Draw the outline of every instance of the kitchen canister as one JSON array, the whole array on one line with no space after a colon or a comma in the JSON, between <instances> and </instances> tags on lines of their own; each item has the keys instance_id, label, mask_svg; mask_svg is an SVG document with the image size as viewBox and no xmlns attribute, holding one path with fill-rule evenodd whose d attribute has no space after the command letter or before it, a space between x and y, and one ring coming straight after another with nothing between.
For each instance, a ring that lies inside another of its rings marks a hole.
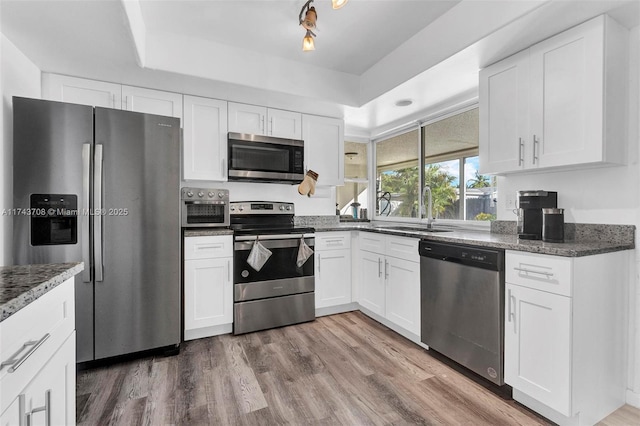
<instances>
[{"instance_id":1,"label":"kitchen canister","mask_svg":"<svg viewBox=\"0 0 640 426\"><path fill-rule=\"evenodd\" d=\"M543 208L542 211L543 215L542 222L542 240L546 242L564 242L564 209L560 208Z\"/></svg>"}]
</instances>

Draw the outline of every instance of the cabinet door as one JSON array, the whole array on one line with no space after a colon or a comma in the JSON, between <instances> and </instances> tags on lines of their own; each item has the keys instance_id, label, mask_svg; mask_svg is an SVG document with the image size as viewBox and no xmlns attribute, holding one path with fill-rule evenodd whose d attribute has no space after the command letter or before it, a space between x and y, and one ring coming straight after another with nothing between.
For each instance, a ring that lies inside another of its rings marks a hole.
<instances>
[{"instance_id":1,"label":"cabinet door","mask_svg":"<svg viewBox=\"0 0 640 426\"><path fill-rule=\"evenodd\" d=\"M319 174L317 184L320 186L329 186L342 185L344 182L344 128L343 121L340 119L307 115L303 115L303 130L302 137L305 142L305 167L316 172Z\"/></svg>"},{"instance_id":2,"label":"cabinet door","mask_svg":"<svg viewBox=\"0 0 640 426\"><path fill-rule=\"evenodd\" d=\"M122 109L130 111L166 116L175 117L182 119L182 95L180 94L129 86L122 86Z\"/></svg>"},{"instance_id":3,"label":"cabinet door","mask_svg":"<svg viewBox=\"0 0 640 426\"><path fill-rule=\"evenodd\" d=\"M531 138L535 137L533 150L535 154L534 161L541 167L597 162L603 160L604 44L601 21L590 21L533 46L530 50L531 74Z\"/></svg>"},{"instance_id":4,"label":"cabinet door","mask_svg":"<svg viewBox=\"0 0 640 426\"><path fill-rule=\"evenodd\" d=\"M419 336L420 334L420 263L389 257L385 259L386 290L385 307L385 317L394 323Z\"/></svg>"},{"instance_id":5,"label":"cabinet door","mask_svg":"<svg viewBox=\"0 0 640 426\"><path fill-rule=\"evenodd\" d=\"M518 170L523 168L527 159L525 157L528 142L528 121L529 57L528 50L517 54L484 69L480 71L479 92L479 143L480 173L498 173Z\"/></svg>"},{"instance_id":6,"label":"cabinet door","mask_svg":"<svg viewBox=\"0 0 640 426\"><path fill-rule=\"evenodd\" d=\"M267 113L268 115L268 134L271 136L294 139L302 139L302 114L294 112L274 109L268 109Z\"/></svg>"},{"instance_id":7,"label":"cabinet door","mask_svg":"<svg viewBox=\"0 0 640 426\"><path fill-rule=\"evenodd\" d=\"M233 287L231 277L231 258L223 258L221 259L210 259L188 260L184 262L185 330L191 330L200 328L233 323Z\"/></svg>"},{"instance_id":8,"label":"cabinet door","mask_svg":"<svg viewBox=\"0 0 640 426\"><path fill-rule=\"evenodd\" d=\"M226 169L227 161L227 102L218 100L190 96L184 95L184 120L183 171L185 180L204 180L227 181Z\"/></svg>"},{"instance_id":9,"label":"cabinet door","mask_svg":"<svg viewBox=\"0 0 640 426\"><path fill-rule=\"evenodd\" d=\"M0 418L0 425L16 425L20 424L39 425L49 424L54 425L70 425L75 424L75 388L76 374L75 351L75 332L73 332L53 356L11 404ZM45 410L45 400L49 398L48 410ZM22 408L20 402L23 397L24 405ZM48 415L50 422L44 421ZM26 421L27 413L31 419ZM20 421L21 416L26 422Z\"/></svg>"},{"instance_id":10,"label":"cabinet door","mask_svg":"<svg viewBox=\"0 0 640 426\"><path fill-rule=\"evenodd\" d=\"M384 266L384 256L364 251L361 251L359 257L360 278L359 281L359 302L362 306L379 315L384 316L385 308L385 284L383 268Z\"/></svg>"},{"instance_id":11,"label":"cabinet door","mask_svg":"<svg viewBox=\"0 0 640 426\"><path fill-rule=\"evenodd\" d=\"M569 297L552 294L507 283L505 318L505 382L513 387L566 416L571 416L571 393L570 389L571 367L571 301Z\"/></svg>"},{"instance_id":12,"label":"cabinet door","mask_svg":"<svg viewBox=\"0 0 640 426\"><path fill-rule=\"evenodd\" d=\"M245 104L231 103L228 104L228 128L229 132L246 133L251 134L266 135L266 124L267 108L259 106Z\"/></svg>"},{"instance_id":13,"label":"cabinet door","mask_svg":"<svg viewBox=\"0 0 640 426\"><path fill-rule=\"evenodd\" d=\"M315 267L315 298L316 308L320 308L350 303L352 301L351 294L351 251L347 249L316 252Z\"/></svg>"},{"instance_id":14,"label":"cabinet door","mask_svg":"<svg viewBox=\"0 0 640 426\"><path fill-rule=\"evenodd\" d=\"M54 74L43 74L42 80L43 84L43 98L50 100L78 104L110 108L121 109L121 85Z\"/></svg>"}]
</instances>

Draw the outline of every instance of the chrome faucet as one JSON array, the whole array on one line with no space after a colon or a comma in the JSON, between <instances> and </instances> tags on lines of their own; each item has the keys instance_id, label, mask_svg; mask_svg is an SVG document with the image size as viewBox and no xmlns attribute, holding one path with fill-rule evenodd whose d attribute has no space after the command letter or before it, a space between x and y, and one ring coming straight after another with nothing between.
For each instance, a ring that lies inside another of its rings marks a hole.
<instances>
[{"instance_id":1,"label":"chrome faucet","mask_svg":"<svg viewBox=\"0 0 640 426\"><path fill-rule=\"evenodd\" d=\"M426 215L427 223L427 227L428 229L432 228L432 224L436 221L435 220L432 216L432 191L430 187L429 186L425 186L422 193L422 199L423 217L425 216L424 213L424 207L425 209L424 202L425 195L428 191L428 205L426 209L427 210Z\"/></svg>"}]
</instances>

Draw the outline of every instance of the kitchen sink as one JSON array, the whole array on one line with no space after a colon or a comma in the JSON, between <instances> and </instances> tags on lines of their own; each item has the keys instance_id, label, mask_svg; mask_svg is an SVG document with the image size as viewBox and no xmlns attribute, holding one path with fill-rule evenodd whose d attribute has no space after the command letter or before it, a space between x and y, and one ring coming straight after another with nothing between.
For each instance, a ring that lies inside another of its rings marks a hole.
<instances>
[{"instance_id":1,"label":"kitchen sink","mask_svg":"<svg viewBox=\"0 0 640 426\"><path fill-rule=\"evenodd\" d=\"M434 228L430 228L413 226L395 225L390 226L382 225L377 225L374 227L381 229L385 229L401 231L425 232L433 233L444 232L452 232L452 230L448 229Z\"/></svg>"}]
</instances>

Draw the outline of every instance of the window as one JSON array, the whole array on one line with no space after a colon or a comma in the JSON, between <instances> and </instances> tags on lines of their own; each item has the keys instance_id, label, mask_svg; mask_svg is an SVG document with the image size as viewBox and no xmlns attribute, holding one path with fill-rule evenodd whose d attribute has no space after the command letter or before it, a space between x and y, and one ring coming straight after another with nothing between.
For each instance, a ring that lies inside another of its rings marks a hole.
<instances>
[{"instance_id":1,"label":"window","mask_svg":"<svg viewBox=\"0 0 640 426\"><path fill-rule=\"evenodd\" d=\"M494 220L496 215L495 190L495 177L478 174L478 148L479 132L478 107L427 123L422 129L424 160L424 185L431 187L433 204L432 213L434 218L465 220Z\"/></svg>"},{"instance_id":2,"label":"window","mask_svg":"<svg viewBox=\"0 0 640 426\"><path fill-rule=\"evenodd\" d=\"M419 194L420 190L419 169L419 128L381 141L376 143L376 216L415 218L419 217L420 207Z\"/></svg>"},{"instance_id":3,"label":"window","mask_svg":"<svg viewBox=\"0 0 640 426\"><path fill-rule=\"evenodd\" d=\"M437 219L477 221L493 220L496 216L495 177L478 174L478 148L479 132L478 107L473 107L428 122L419 128L375 142L376 190L376 217L420 218L426 201L421 199L424 187L429 185L432 195L432 216Z\"/></svg>"},{"instance_id":4,"label":"window","mask_svg":"<svg viewBox=\"0 0 640 426\"><path fill-rule=\"evenodd\" d=\"M361 218L362 214L362 209L367 209L368 191L368 149L369 145L365 143L345 141L345 185L337 187L337 204L336 208L340 213L340 215L347 215L356 218Z\"/></svg>"}]
</instances>

